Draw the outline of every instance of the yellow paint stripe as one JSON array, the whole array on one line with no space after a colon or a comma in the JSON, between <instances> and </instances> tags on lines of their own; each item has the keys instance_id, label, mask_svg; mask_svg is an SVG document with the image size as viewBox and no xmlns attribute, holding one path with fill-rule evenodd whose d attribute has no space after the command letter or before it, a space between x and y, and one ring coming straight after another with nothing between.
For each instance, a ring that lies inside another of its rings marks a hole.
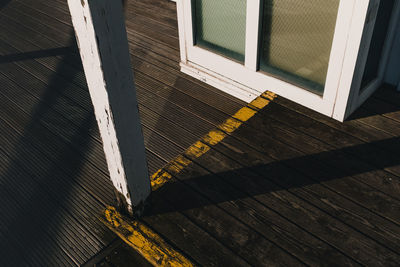
<instances>
[{"instance_id":1,"label":"yellow paint stripe","mask_svg":"<svg viewBox=\"0 0 400 267\"><path fill-rule=\"evenodd\" d=\"M258 97L250 103L249 103L248 107L249 106L254 109L257 110L259 110L263 108L267 105L268 105L270 101L266 99L261 97Z\"/></svg>"},{"instance_id":2,"label":"yellow paint stripe","mask_svg":"<svg viewBox=\"0 0 400 267\"><path fill-rule=\"evenodd\" d=\"M106 225L122 239L139 253L154 266L194 266L189 260L173 248L147 226L139 221L132 221L118 213L114 207L107 207L104 213L102 220Z\"/></svg>"},{"instance_id":3,"label":"yellow paint stripe","mask_svg":"<svg viewBox=\"0 0 400 267\"><path fill-rule=\"evenodd\" d=\"M259 111L269 104L276 96L274 93L267 91L252 101L246 106L242 108L215 129L211 131L190 147L181 155L175 158L164 167L155 173L152 177L151 185L153 191L157 190L165 183L172 179L173 175L178 173L186 167L191 164L193 160L202 156L214 146L222 141L227 135L232 133L240 127L243 123L247 121Z\"/></svg>"},{"instance_id":4,"label":"yellow paint stripe","mask_svg":"<svg viewBox=\"0 0 400 267\"><path fill-rule=\"evenodd\" d=\"M212 146L216 145L217 144L223 140L226 136L226 133L225 133L220 130L212 130L206 135L202 138L203 141L208 144Z\"/></svg>"},{"instance_id":5,"label":"yellow paint stripe","mask_svg":"<svg viewBox=\"0 0 400 267\"><path fill-rule=\"evenodd\" d=\"M268 99L272 101L273 100L277 97L277 95L269 91L264 92L261 96L261 97Z\"/></svg>"},{"instance_id":6,"label":"yellow paint stripe","mask_svg":"<svg viewBox=\"0 0 400 267\"><path fill-rule=\"evenodd\" d=\"M146 259L155 266L194 266L191 262L178 252L174 250L171 246L142 222L129 220L116 211L114 207L108 207L105 211L102 220L108 227L129 245L141 254ZM158 189L168 182L173 179L173 175L177 174L193 162L191 161L200 157L209 151L211 147L221 142L227 135L232 133L252 117L260 110L269 104L277 95L270 92L266 92L250 102L247 106L242 108L215 129L211 131L191 146L181 155L175 158L165 166L152 175L151 182L153 192Z\"/></svg>"},{"instance_id":7,"label":"yellow paint stripe","mask_svg":"<svg viewBox=\"0 0 400 267\"><path fill-rule=\"evenodd\" d=\"M162 169L161 169L152 175L151 184L152 190L154 191L161 187L164 184L169 181L172 177L172 175Z\"/></svg>"},{"instance_id":8,"label":"yellow paint stripe","mask_svg":"<svg viewBox=\"0 0 400 267\"><path fill-rule=\"evenodd\" d=\"M236 113L232 116L234 118L243 122L247 121L257 113L257 111L248 107L243 107Z\"/></svg>"}]
</instances>

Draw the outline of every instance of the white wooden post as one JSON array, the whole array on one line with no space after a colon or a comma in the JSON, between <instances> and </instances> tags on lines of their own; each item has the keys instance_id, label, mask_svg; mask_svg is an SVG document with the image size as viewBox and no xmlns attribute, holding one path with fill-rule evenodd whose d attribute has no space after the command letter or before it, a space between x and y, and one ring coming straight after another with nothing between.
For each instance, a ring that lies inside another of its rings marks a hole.
<instances>
[{"instance_id":1,"label":"white wooden post","mask_svg":"<svg viewBox=\"0 0 400 267\"><path fill-rule=\"evenodd\" d=\"M87 81L94 108L96 118L102 139L107 163L111 178L116 190L117 197L120 207L132 215L137 208L141 206L151 192L150 182L145 154L145 148L138 110L136 95L127 39L121 0L68 0L69 7Z\"/></svg>"}]
</instances>

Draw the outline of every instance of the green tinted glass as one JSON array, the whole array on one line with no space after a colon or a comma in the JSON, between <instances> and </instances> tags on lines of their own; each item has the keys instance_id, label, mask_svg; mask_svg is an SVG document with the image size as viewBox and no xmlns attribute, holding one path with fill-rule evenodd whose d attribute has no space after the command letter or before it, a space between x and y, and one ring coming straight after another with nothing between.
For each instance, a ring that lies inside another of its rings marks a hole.
<instances>
[{"instance_id":1,"label":"green tinted glass","mask_svg":"<svg viewBox=\"0 0 400 267\"><path fill-rule=\"evenodd\" d=\"M245 47L246 15L246 0L194 0L193 9L194 21L195 43L197 45L215 52L242 62L244 61Z\"/></svg>"},{"instance_id":2,"label":"green tinted glass","mask_svg":"<svg viewBox=\"0 0 400 267\"><path fill-rule=\"evenodd\" d=\"M339 0L264 0L263 7L260 58L260 69L287 81L303 87L316 93L322 94L324 89L338 10Z\"/></svg>"}]
</instances>

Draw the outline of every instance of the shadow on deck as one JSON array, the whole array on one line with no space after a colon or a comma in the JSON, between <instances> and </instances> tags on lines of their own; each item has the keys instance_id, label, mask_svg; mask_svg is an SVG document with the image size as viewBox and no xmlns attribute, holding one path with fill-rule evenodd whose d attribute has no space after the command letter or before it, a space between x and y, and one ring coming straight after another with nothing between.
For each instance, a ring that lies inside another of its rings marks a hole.
<instances>
[{"instance_id":1,"label":"shadow on deck","mask_svg":"<svg viewBox=\"0 0 400 267\"><path fill-rule=\"evenodd\" d=\"M345 123L339 123L279 97L217 145L178 174L175 182L167 184L153 194L152 205L142 220L168 242L197 264L229 266L238 265L396 265L400 260L400 107L400 93L385 85ZM117 265L146 264L141 258L128 248L98 220L105 206L113 203L114 198L85 80L74 39L66 2L61 0L52 3L42 0L12 0L0 4L0 76L1 84L0 165L1 179L0 258L9 266L27 265L50 266L88 264ZM244 103L180 72L175 3L159 0L129 1L127 12L127 27L150 173L155 172L241 108Z\"/></svg>"}]
</instances>

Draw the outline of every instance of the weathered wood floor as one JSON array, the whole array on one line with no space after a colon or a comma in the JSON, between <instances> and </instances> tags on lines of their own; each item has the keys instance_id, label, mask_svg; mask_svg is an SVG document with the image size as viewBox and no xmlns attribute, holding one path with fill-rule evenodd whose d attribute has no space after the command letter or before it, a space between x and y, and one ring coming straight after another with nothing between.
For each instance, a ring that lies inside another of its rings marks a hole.
<instances>
[{"instance_id":1,"label":"weathered wood floor","mask_svg":"<svg viewBox=\"0 0 400 267\"><path fill-rule=\"evenodd\" d=\"M279 97L232 134L178 175L179 182L167 184L153 194L152 208L142 220L196 264L225 266L248 265L346 265L399 266L400 254L400 95L393 88L383 87L348 121L342 124ZM101 263L105 265L145 265L145 261L121 243L98 219L106 204L113 204L113 194L89 97L74 39L70 18L65 0L5 0L0 5L0 240L0 266L64 266ZM130 0L127 12L127 26L150 172L153 173L243 106L242 102L179 72L179 58L175 4L165 0ZM113 256L116 249L125 259Z\"/></svg>"}]
</instances>

